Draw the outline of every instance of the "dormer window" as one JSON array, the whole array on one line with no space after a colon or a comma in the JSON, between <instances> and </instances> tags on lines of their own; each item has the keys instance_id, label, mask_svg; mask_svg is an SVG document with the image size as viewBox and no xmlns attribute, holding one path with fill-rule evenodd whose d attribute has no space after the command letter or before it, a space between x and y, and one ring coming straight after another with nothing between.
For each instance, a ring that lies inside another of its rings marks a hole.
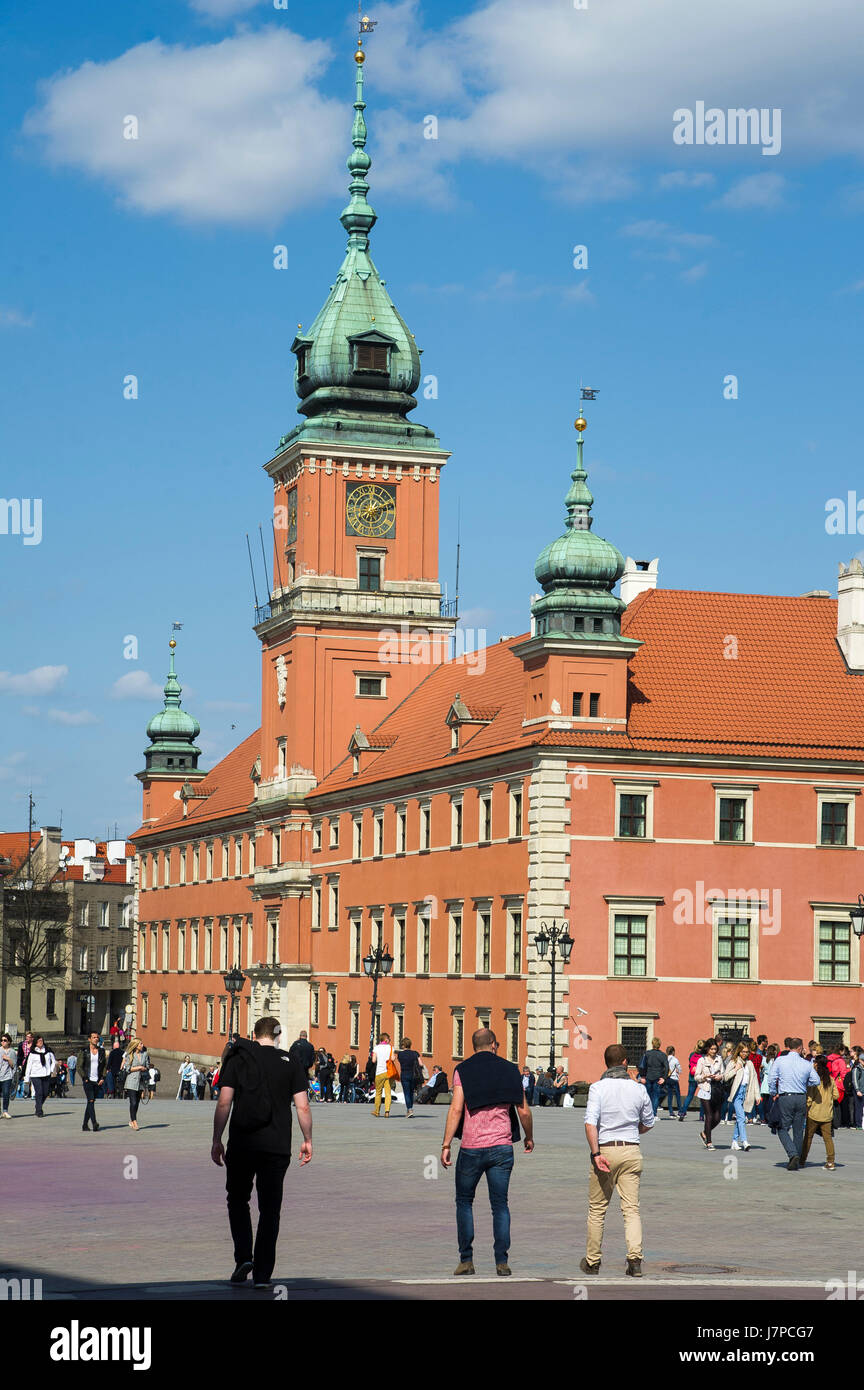
<instances>
[{"instance_id":1,"label":"dormer window","mask_svg":"<svg viewBox=\"0 0 864 1390\"><path fill-rule=\"evenodd\" d=\"M298 377L302 378L308 375L307 364L309 348L305 347L300 347L297 352L297 361Z\"/></svg>"},{"instance_id":2,"label":"dormer window","mask_svg":"<svg viewBox=\"0 0 864 1390\"><path fill-rule=\"evenodd\" d=\"M371 342L360 342L355 344L355 360L354 367L355 371L369 371L379 373L389 373L390 365L390 345Z\"/></svg>"}]
</instances>

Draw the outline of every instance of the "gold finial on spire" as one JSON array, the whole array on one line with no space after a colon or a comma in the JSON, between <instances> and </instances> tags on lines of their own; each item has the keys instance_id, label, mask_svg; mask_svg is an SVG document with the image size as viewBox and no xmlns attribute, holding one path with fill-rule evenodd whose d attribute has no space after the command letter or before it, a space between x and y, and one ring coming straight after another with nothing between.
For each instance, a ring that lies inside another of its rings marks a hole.
<instances>
[{"instance_id":1,"label":"gold finial on spire","mask_svg":"<svg viewBox=\"0 0 864 1390\"><path fill-rule=\"evenodd\" d=\"M582 432L587 428L587 422L581 413L574 423L574 427L577 431Z\"/></svg>"}]
</instances>

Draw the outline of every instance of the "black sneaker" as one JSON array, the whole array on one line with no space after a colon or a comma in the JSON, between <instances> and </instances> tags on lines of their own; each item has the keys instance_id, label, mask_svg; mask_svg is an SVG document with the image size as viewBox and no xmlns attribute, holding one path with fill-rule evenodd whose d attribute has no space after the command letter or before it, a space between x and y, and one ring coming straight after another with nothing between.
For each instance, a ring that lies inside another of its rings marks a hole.
<instances>
[{"instance_id":1,"label":"black sneaker","mask_svg":"<svg viewBox=\"0 0 864 1390\"><path fill-rule=\"evenodd\" d=\"M590 1275L598 1275L600 1268L600 1261L595 1265L591 1265L587 1262L587 1258L583 1257L580 1262L580 1268L583 1273Z\"/></svg>"},{"instance_id":2,"label":"black sneaker","mask_svg":"<svg viewBox=\"0 0 864 1390\"><path fill-rule=\"evenodd\" d=\"M800 1160L798 1156L794 1156L788 1160L787 1171L797 1171L800 1166Z\"/></svg>"},{"instance_id":3,"label":"black sneaker","mask_svg":"<svg viewBox=\"0 0 864 1390\"><path fill-rule=\"evenodd\" d=\"M93 1132L97 1132L100 1130L100 1126L96 1123L94 1123L92 1127L93 1131Z\"/></svg>"},{"instance_id":4,"label":"black sneaker","mask_svg":"<svg viewBox=\"0 0 864 1390\"><path fill-rule=\"evenodd\" d=\"M251 1261L245 1261L237 1264L230 1278L230 1283L235 1284L244 1283L252 1271L253 1266Z\"/></svg>"},{"instance_id":5,"label":"black sneaker","mask_svg":"<svg viewBox=\"0 0 864 1390\"><path fill-rule=\"evenodd\" d=\"M626 1262L626 1275L634 1277L642 1277L642 1262L641 1258L628 1258Z\"/></svg>"}]
</instances>

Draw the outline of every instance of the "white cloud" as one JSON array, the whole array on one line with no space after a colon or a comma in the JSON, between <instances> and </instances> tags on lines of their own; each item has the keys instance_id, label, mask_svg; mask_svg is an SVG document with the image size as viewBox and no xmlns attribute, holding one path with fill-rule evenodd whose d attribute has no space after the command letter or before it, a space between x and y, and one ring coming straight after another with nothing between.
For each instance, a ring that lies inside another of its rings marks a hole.
<instances>
[{"instance_id":1,"label":"white cloud","mask_svg":"<svg viewBox=\"0 0 864 1390\"><path fill-rule=\"evenodd\" d=\"M782 175L771 172L747 176L739 181L711 205L717 208L735 210L764 209L773 210L783 206L787 181Z\"/></svg>"},{"instance_id":2,"label":"white cloud","mask_svg":"<svg viewBox=\"0 0 864 1390\"><path fill-rule=\"evenodd\" d=\"M375 9L381 24L368 44L367 85L375 188L397 188L419 197L448 196L447 170L468 158L538 169L538 156L556 191L572 202L626 197L638 187L632 168L648 159L687 158L672 142L673 112L701 100L712 106L782 109L783 154L794 158L864 153L864 89L857 70L864 37L864 6L843 2L831 6L830 23L813 25L812 0L729 0L721 7L664 0L662 25L644 0L620 0L581 11L559 0L496 0L481 0L471 13L426 32L418 0L401 0ZM153 40L110 60L58 74L46 84L24 130L43 139L46 159L103 180L129 208L193 220L269 222L342 189L350 119L350 69L340 49L336 96L322 97L316 87L332 50L292 33L279 20L215 43L186 48ZM716 171L764 165L764 156L754 147L716 146L691 151L701 167L659 176L667 188L706 187ZM727 194L723 206L775 207L765 182ZM241 14L247 0L195 0L200 12L215 17ZM140 139L123 140L121 122L128 113L140 118ZM423 139L424 116L438 117L438 140Z\"/></svg>"},{"instance_id":3,"label":"white cloud","mask_svg":"<svg viewBox=\"0 0 864 1390\"><path fill-rule=\"evenodd\" d=\"M708 172L689 172L678 170L661 175L658 180L658 186L661 190L678 189L689 190L712 186L716 181L715 175Z\"/></svg>"},{"instance_id":4,"label":"white cloud","mask_svg":"<svg viewBox=\"0 0 864 1390\"><path fill-rule=\"evenodd\" d=\"M194 11L209 19L220 21L232 18L236 15L245 13L259 5L262 0L189 0L190 6Z\"/></svg>"},{"instance_id":5,"label":"white cloud","mask_svg":"<svg viewBox=\"0 0 864 1390\"><path fill-rule=\"evenodd\" d=\"M62 682L68 673L68 666L43 666L21 674L14 674L0 670L0 693L38 696L53 692Z\"/></svg>"},{"instance_id":6,"label":"white cloud","mask_svg":"<svg viewBox=\"0 0 864 1390\"><path fill-rule=\"evenodd\" d=\"M708 267L708 263L703 261L681 272L680 278L684 281L690 283L701 280L706 275Z\"/></svg>"},{"instance_id":7,"label":"white cloud","mask_svg":"<svg viewBox=\"0 0 864 1390\"><path fill-rule=\"evenodd\" d=\"M25 133L42 139L45 157L54 164L70 166L105 181L117 192L123 204L146 213L173 213L189 220L246 222L277 218L334 192L345 182L344 157L350 141L345 102L323 99L312 86L327 61L327 46L280 29L270 29L192 48L169 46L156 39L105 63L87 62L78 69L58 75L42 86L41 105L25 118ZM125 139L122 125L127 114L138 118L138 139Z\"/></svg>"},{"instance_id":8,"label":"white cloud","mask_svg":"<svg viewBox=\"0 0 864 1390\"><path fill-rule=\"evenodd\" d=\"M142 670L138 670L129 672L115 681L110 692L111 697L117 699L142 700L162 700L164 693L162 688L155 683L147 672Z\"/></svg>"},{"instance_id":9,"label":"white cloud","mask_svg":"<svg viewBox=\"0 0 864 1390\"><path fill-rule=\"evenodd\" d=\"M33 326L34 320L33 316L28 316L13 308L8 308L0 307L0 325L15 327L24 327L28 328Z\"/></svg>"},{"instance_id":10,"label":"white cloud","mask_svg":"<svg viewBox=\"0 0 864 1390\"><path fill-rule=\"evenodd\" d=\"M86 710L71 711L55 708L43 710L36 706L25 706L23 712L27 715L45 721L71 727L76 727L95 724L100 722L97 716Z\"/></svg>"}]
</instances>

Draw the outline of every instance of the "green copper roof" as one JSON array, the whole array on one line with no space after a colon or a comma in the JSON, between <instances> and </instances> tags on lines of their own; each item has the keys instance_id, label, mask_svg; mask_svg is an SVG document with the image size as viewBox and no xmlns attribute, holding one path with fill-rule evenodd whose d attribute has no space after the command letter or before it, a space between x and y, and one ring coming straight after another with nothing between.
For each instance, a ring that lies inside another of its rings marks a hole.
<instances>
[{"instance_id":1,"label":"green copper roof","mask_svg":"<svg viewBox=\"0 0 864 1390\"><path fill-rule=\"evenodd\" d=\"M408 423L406 416L417 404L413 394L421 382L420 350L396 307L369 253L369 234L378 219L367 198L370 158L366 150L367 129L364 115L363 62L357 60L355 114L352 131L353 150L348 159L350 201L339 217L349 236L346 254L325 304L308 330L299 332L291 346L298 359L294 385L301 402L299 412L308 418L280 441L280 451L300 437L333 442L348 440L422 448L439 447L434 433L422 425ZM360 365L360 348L378 348L376 368Z\"/></svg>"},{"instance_id":2,"label":"green copper roof","mask_svg":"<svg viewBox=\"0 0 864 1390\"><path fill-rule=\"evenodd\" d=\"M577 464L565 502L567 510L565 533L545 547L536 560L535 574L545 593L532 607L538 635L546 633L566 634L581 639L617 636L620 630L620 615L625 605L610 592L624 570L624 558L614 545L593 534L591 510L594 499L587 485L587 474L583 466L583 440L580 432L577 448Z\"/></svg>"},{"instance_id":3,"label":"green copper roof","mask_svg":"<svg viewBox=\"0 0 864 1390\"><path fill-rule=\"evenodd\" d=\"M175 649L172 641L170 659L170 668L164 689L164 708L150 720L147 726L147 734L151 741L151 746L145 753L147 770L196 769L200 750L193 744L200 731L200 724L191 715L181 709L181 688L175 672Z\"/></svg>"}]
</instances>

